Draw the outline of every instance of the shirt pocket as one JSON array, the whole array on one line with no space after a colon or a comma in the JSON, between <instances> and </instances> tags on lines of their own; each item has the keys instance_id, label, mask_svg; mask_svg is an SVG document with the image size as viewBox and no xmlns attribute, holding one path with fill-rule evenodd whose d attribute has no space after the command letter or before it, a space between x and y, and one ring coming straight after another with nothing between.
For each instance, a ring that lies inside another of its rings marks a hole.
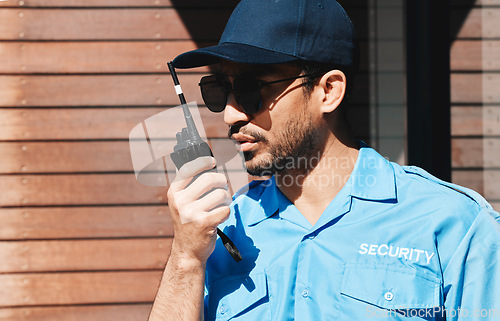
<instances>
[{"instance_id":1,"label":"shirt pocket","mask_svg":"<svg viewBox=\"0 0 500 321\"><path fill-rule=\"evenodd\" d=\"M229 320L270 320L270 313L267 280L265 273L250 275L237 275L217 280L209 287L208 304L208 320L218 320L222 321Z\"/></svg>"},{"instance_id":2,"label":"shirt pocket","mask_svg":"<svg viewBox=\"0 0 500 321\"><path fill-rule=\"evenodd\" d=\"M371 319L382 320L439 320L442 303L442 283L440 279L429 272L408 267L381 266L347 265L345 271L341 289L340 309L343 320L367 320Z\"/></svg>"}]
</instances>

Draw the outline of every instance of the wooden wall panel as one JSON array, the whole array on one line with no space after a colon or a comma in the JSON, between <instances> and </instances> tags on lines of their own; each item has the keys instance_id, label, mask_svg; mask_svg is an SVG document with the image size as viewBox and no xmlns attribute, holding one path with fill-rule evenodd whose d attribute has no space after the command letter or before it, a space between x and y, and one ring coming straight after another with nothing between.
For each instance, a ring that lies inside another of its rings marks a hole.
<instances>
[{"instance_id":1,"label":"wooden wall panel","mask_svg":"<svg viewBox=\"0 0 500 321\"><path fill-rule=\"evenodd\" d=\"M0 308L0 321L8 321L12 320L21 321L49 321L60 320L83 321L108 321L112 320L129 321L134 321L147 320L152 304L122 304L118 305L81 306L34 307L24 307Z\"/></svg>"},{"instance_id":2,"label":"wooden wall panel","mask_svg":"<svg viewBox=\"0 0 500 321\"><path fill-rule=\"evenodd\" d=\"M0 173L13 173L21 171L25 173L63 173L108 172L133 171L129 145L128 141L111 142L105 141L94 141L92 142L80 141L74 142L28 142L0 143L0 159L5 159L0 164Z\"/></svg>"},{"instance_id":3,"label":"wooden wall panel","mask_svg":"<svg viewBox=\"0 0 500 321\"><path fill-rule=\"evenodd\" d=\"M210 2L203 0L184 0L180 1L170 0L25 0L21 1L17 0L4 0L0 3L0 7L16 7L20 8L27 7L41 7L45 8L56 7L76 7L80 8L91 7L106 7L110 8L117 7L127 7L131 8L136 7L169 7L175 5L176 8L181 7L216 7L229 8L234 6L234 0L221 0Z\"/></svg>"},{"instance_id":4,"label":"wooden wall panel","mask_svg":"<svg viewBox=\"0 0 500 321\"><path fill-rule=\"evenodd\" d=\"M452 117L451 130L452 136L500 136L500 105L486 106L472 106L463 105L459 106L453 106L451 110Z\"/></svg>"},{"instance_id":5,"label":"wooden wall panel","mask_svg":"<svg viewBox=\"0 0 500 321\"><path fill-rule=\"evenodd\" d=\"M32 140L115 140L119 139L124 140L128 139L131 129L142 121L156 114L166 110L164 107L124 108L16 108L0 109L0 140L7 141ZM211 113L204 108L200 108L200 114L203 120L206 134L210 137L227 137L227 128L222 121L223 114ZM165 128L177 128L181 126L177 123L175 127L165 125Z\"/></svg>"},{"instance_id":6,"label":"wooden wall panel","mask_svg":"<svg viewBox=\"0 0 500 321\"><path fill-rule=\"evenodd\" d=\"M172 8L142 9L117 8L112 10L100 9L1 9L0 14L0 39L7 40L128 40L192 39L217 41L218 37L214 35L224 28L226 18L230 10L222 9L190 9L182 13L183 18L180 17L178 11ZM182 19L196 22L189 31L185 26Z\"/></svg>"},{"instance_id":7,"label":"wooden wall panel","mask_svg":"<svg viewBox=\"0 0 500 321\"><path fill-rule=\"evenodd\" d=\"M173 230L168 207L164 205L160 206L114 206L70 207L0 208L0 221L2 225L0 232L0 240L33 240L50 239L54 240L63 239L92 239L153 237L172 236Z\"/></svg>"},{"instance_id":8,"label":"wooden wall panel","mask_svg":"<svg viewBox=\"0 0 500 321\"><path fill-rule=\"evenodd\" d=\"M500 88L500 73L494 73L485 75L478 73L453 73L451 76L451 97L452 103L495 103L500 102L500 91L497 89Z\"/></svg>"},{"instance_id":9,"label":"wooden wall panel","mask_svg":"<svg viewBox=\"0 0 500 321\"><path fill-rule=\"evenodd\" d=\"M451 21L452 25L458 25L460 26L457 38L475 38L479 39L498 38L500 35L500 30L498 27L498 23L500 16L500 8L496 7L476 7L471 10L467 8L452 9ZM466 18L462 25L461 19L465 16Z\"/></svg>"},{"instance_id":10,"label":"wooden wall panel","mask_svg":"<svg viewBox=\"0 0 500 321\"><path fill-rule=\"evenodd\" d=\"M0 143L0 159L5 160L0 163L0 174L7 174L16 173L20 171L27 174L32 173L79 173L134 172L131 159L129 141L110 142L106 141L77 141L75 142L24 142ZM237 152L236 146L227 138L221 145L220 140L209 139L208 142L211 146L215 145L214 156L221 157L220 162L224 161L223 156L235 156ZM243 167L230 163L226 166L228 170L239 170ZM168 142L172 148L175 142ZM167 170L175 171L174 167ZM156 144L163 144L163 141Z\"/></svg>"},{"instance_id":11,"label":"wooden wall panel","mask_svg":"<svg viewBox=\"0 0 500 321\"><path fill-rule=\"evenodd\" d=\"M11 40L132 40L188 39L218 41L219 33L223 30L228 16L232 10L224 8L186 9L160 8L143 8L139 9L123 8L116 8L112 10L102 9L47 9L41 10L30 8L3 8L0 12L0 21L6 22L0 26L0 39ZM352 19L359 30L367 30L363 10L354 8L350 13ZM189 31L184 25L184 21L190 21Z\"/></svg>"},{"instance_id":12,"label":"wooden wall panel","mask_svg":"<svg viewBox=\"0 0 500 321\"><path fill-rule=\"evenodd\" d=\"M478 192L483 195L486 199L490 199L497 203L500 198L500 171L495 169L496 170L485 170L479 169L477 170L471 169L469 170L455 170L452 174L452 179L454 183L470 188ZM484 184L486 180L488 184Z\"/></svg>"},{"instance_id":13,"label":"wooden wall panel","mask_svg":"<svg viewBox=\"0 0 500 321\"><path fill-rule=\"evenodd\" d=\"M145 106L166 105L175 106L179 104L178 98L175 94L170 76L165 74L131 75L98 75L8 75L0 76L0 84L4 89L4 95L0 97L0 107L24 107L29 105L35 107L98 106ZM199 74L186 74L178 76L188 102L195 101L201 105L202 101L198 83L201 77ZM366 92L369 82L366 74L361 74L354 80L356 92ZM355 104L366 103L366 98L354 95L350 101ZM394 82L398 81L398 75L388 74L384 76L387 82ZM387 95L388 103L399 101ZM463 84L458 81L458 87ZM468 95L478 94L474 92Z\"/></svg>"},{"instance_id":14,"label":"wooden wall panel","mask_svg":"<svg viewBox=\"0 0 500 321\"><path fill-rule=\"evenodd\" d=\"M500 0L477 0L473 1L473 4L477 6L484 5L498 5L500 4ZM451 3L452 6L458 6L456 7L463 6L469 6L471 5L471 1L469 0L452 0Z\"/></svg>"},{"instance_id":15,"label":"wooden wall panel","mask_svg":"<svg viewBox=\"0 0 500 321\"><path fill-rule=\"evenodd\" d=\"M473 3L462 0L452 1L451 21L452 30L458 32L453 36L450 56L451 60L452 108L452 164L453 170L452 177L454 182L476 190L484 195L493 205L499 211L500 198L498 181L500 177L500 114L500 97L498 89L500 84L500 59L499 22L500 12L498 0L478 0Z\"/></svg>"},{"instance_id":16,"label":"wooden wall panel","mask_svg":"<svg viewBox=\"0 0 500 321\"><path fill-rule=\"evenodd\" d=\"M166 204L166 195L167 189L163 187L150 187L139 184L133 174L107 174L103 175L93 174L79 175L61 174L59 175L12 175L0 176L0 185L3 191L0 195L0 206L38 206L83 205L126 204Z\"/></svg>"},{"instance_id":17,"label":"wooden wall panel","mask_svg":"<svg viewBox=\"0 0 500 321\"><path fill-rule=\"evenodd\" d=\"M9 0L0 2L0 86L3 90L0 99L0 242L0 320L146 320L169 252L173 231L166 198L166 187L149 187L138 184L133 171L128 143L129 134L133 127L149 117L179 104L165 63L180 53L214 43L218 38L235 1L167 0ZM209 72L207 67L186 71L178 70L188 100L201 102L197 83L202 73ZM221 116L202 109L205 130L210 137L225 137L227 129L222 123ZM169 122L162 124L171 135L183 126L171 118ZM248 181L247 174L232 172L239 175L239 180Z\"/></svg>"},{"instance_id":18,"label":"wooden wall panel","mask_svg":"<svg viewBox=\"0 0 500 321\"><path fill-rule=\"evenodd\" d=\"M463 40L459 41L455 41L451 48L451 69L457 71L476 71L480 70L485 71L496 71L500 69L500 41L496 40Z\"/></svg>"},{"instance_id":19,"label":"wooden wall panel","mask_svg":"<svg viewBox=\"0 0 500 321\"><path fill-rule=\"evenodd\" d=\"M452 167L457 168L483 168L485 169L500 168L500 138L454 138L452 141L452 153L454 156L452 160Z\"/></svg>"},{"instance_id":20,"label":"wooden wall panel","mask_svg":"<svg viewBox=\"0 0 500 321\"><path fill-rule=\"evenodd\" d=\"M0 69L5 73L22 74L47 73L164 73L168 71L166 64L167 59L175 57L181 53L195 49L199 46L206 46L214 44L209 42L197 44L189 39L185 41L121 41L65 42L8 42L0 43L0 52L2 56L0 63ZM190 72L207 72L209 68L198 68L190 70ZM183 69L178 71L182 73Z\"/></svg>"},{"instance_id":21,"label":"wooden wall panel","mask_svg":"<svg viewBox=\"0 0 500 321\"><path fill-rule=\"evenodd\" d=\"M4 89L4 93L0 98L0 106L10 107L39 106L45 107L56 106L141 106L170 105L175 106L179 104L178 98L175 94L170 75L95 75L47 76L33 76L0 76L0 84ZM185 75L182 79L183 89L187 98L191 101L202 102L198 84L200 75Z\"/></svg>"},{"instance_id":22,"label":"wooden wall panel","mask_svg":"<svg viewBox=\"0 0 500 321\"><path fill-rule=\"evenodd\" d=\"M171 239L161 238L150 238L146 239L125 239L103 240L72 240L28 241L20 242L0 241L0 273L25 272L83 271L116 270L140 270L163 269L170 251Z\"/></svg>"},{"instance_id":23,"label":"wooden wall panel","mask_svg":"<svg viewBox=\"0 0 500 321\"><path fill-rule=\"evenodd\" d=\"M161 270L153 271L129 271L117 272L113 271L101 272L43 273L0 274L0 306L13 307L13 306L90 304L101 303L152 302L156 293L162 274Z\"/></svg>"}]
</instances>

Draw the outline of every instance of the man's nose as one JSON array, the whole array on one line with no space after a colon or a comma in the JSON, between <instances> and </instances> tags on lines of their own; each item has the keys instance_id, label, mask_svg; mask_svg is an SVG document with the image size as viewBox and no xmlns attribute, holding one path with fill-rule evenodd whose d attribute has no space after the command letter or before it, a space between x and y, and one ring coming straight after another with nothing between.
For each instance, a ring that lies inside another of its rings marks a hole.
<instances>
[{"instance_id":1,"label":"man's nose","mask_svg":"<svg viewBox=\"0 0 500 321\"><path fill-rule=\"evenodd\" d=\"M242 108L238 104L235 99L233 93L230 93L229 98L228 96L226 107L224 111L224 122L229 126L235 125L239 123L246 123L250 121L251 115L245 113Z\"/></svg>"}]
</instances>

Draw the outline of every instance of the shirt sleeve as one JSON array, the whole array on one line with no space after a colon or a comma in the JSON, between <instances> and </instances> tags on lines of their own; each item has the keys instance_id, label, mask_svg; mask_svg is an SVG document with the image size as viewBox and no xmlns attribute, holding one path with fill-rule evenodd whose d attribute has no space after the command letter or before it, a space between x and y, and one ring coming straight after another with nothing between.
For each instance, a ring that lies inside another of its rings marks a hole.
<instances>
[{"instance_id":1,"label":"shirt sleeve","mask_svg":"<svg viewBox=\"0 0 500 321\"><path fill-rule=\"evenodd\" d=\"M498 214L489 208L483 208L478 215L463 238L443 273L444 284L446 320L451 321L479 320L484 321L500 321L500 225L498 221Z\"/></svg>"}]
</instances>

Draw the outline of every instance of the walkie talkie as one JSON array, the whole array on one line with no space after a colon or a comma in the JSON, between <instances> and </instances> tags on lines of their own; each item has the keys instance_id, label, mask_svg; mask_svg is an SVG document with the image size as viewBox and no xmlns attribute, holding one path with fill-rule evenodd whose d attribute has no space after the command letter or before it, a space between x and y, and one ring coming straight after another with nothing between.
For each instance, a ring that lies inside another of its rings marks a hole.
<instances>
[{"instance_id":1,"label":"walkie talkie","mask_svg":"<svg viewBox=\"0 0 500 321\"><path fill-rule=\"evenodd\" d=\"M173 80L176 92L179 97L187 127L184 128L176 134L177 143L174 147L174 152L170 154L170 156L178 170L182 165L199 157L206 156L213 156L212 152L208 144L202 140L195 125L194 121L188 107L178 79L173 63L170 60L167 64ZM236 262L238 262L242 260L241 254L231 240L217 227L217 233L226 249ZM216 172L216 168L212 170Z\"/></svg>"}]
</instances>

